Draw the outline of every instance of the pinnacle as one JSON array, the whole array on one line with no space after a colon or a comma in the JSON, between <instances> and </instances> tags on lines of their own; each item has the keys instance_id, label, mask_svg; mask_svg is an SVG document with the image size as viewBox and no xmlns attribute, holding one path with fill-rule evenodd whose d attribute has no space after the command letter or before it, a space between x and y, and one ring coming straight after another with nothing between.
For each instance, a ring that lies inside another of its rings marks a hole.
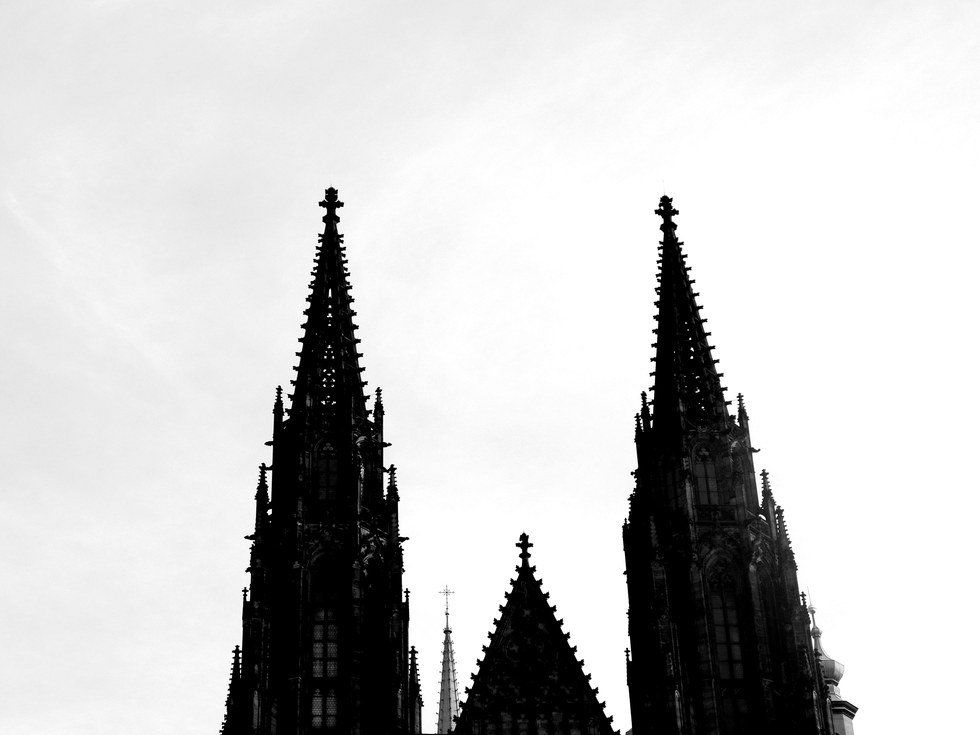
<instances>
[{"instance_id":1,"label":"pinnacle","mask_svg":"<svg viewBox=\"0 0 980 735\"><path fill-rule=\"evenodd\" d=\"M320 207L324 208L327 212L323 219L324 223L334 222L338 222L339 218L336 214L336 210L344 206L343 202L339 201L337 189L331 187L326 189L324 199L319 204Z\"/></svg>"},{"instance_id":2,"label":"pinnacle","mask_svg":"<svg viewBox=\"0 0 980 735\"><path fill-rule=\"evenodd\" d=\"M522 567L527 567L529 564L530 555L529 550L534 544L530 542L528 534L526 532L521 534L519 542L515 546L521 549L520 557L522 561Z\"/></svg>"}]
</instances>

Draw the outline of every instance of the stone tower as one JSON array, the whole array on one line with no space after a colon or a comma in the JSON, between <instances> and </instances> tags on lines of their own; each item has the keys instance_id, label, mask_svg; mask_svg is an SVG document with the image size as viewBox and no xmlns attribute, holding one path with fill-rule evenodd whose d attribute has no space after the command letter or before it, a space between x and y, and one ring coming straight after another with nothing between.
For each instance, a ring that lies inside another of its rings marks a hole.
<instances>
[{"instance_id":1,"label":"stone tower","mask_svg":"<svg viewBox=\"0 0 980 735\"><path fill-rule=\"evenodd\" d=\"M764 471L761 501L757 491L748 415L740 395L736 416L730 414L705 326L673 218L678 213L665 195L657 212L663 219L659 266L653 400L644 393L636 422L637 469L624 534L632 657L626 658L634 734L647 735L833 734L826 705L828 692L812 645L808 612L801 602L794 556L781 507L777 506Z\"/></svg>"},{"instance_id":2,"label":"stone tower","mask_svg":"<svg viewBox=\"0 0 980 735\"><path fill-rule=\"evenodd\" d=\"M256 512L249 567L250 585L243 598L243 635L240 655L236 649L223 732L227 735L287 735L405 733L416 727L420 699L411 679L408 638L408 600L402 591L402 551L398 525L399 496L393 467L385 487L382 395L377 391L372 412L366 406L343 240L337 229L339 202L336 190L328 189L320 205L325 212L312 278L290 408L285 411L281 388L277 393L273 414L272 467L262 467L256 495Z\"/></svg>"}]
</instances>

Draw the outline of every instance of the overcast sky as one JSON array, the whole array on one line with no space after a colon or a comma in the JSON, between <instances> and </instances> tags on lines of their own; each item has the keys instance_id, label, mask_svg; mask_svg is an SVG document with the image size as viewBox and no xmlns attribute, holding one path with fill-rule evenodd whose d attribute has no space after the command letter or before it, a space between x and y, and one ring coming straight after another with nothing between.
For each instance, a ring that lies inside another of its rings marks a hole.
<instances>
[{"instance_id":1,"label":"overcast sky","mask_svg":"<svg viewBox=\"0 0 980 735\"><path fill-rule=\"evenodd\" d=\"M829 651L847 666L841 692L859 707L859 735L960 731L975 716L977 575L977 202L980 195L980 6L975 2L475 2L7 1L0 4L0 459L4 475L0 517L0 731L14 735L215 734L221 722L232 648L240 639L240 604L258 463L268 461L274 387L290 380L325 186L338 186L370 388L385 388L390 461L399 467L413 643L420 649L427 727L435 727L442 628L440 587L451 585L459 683L465 686L517 561L516 536L531 533L535 564L618 727L630 725L622 652L627 645L621 530L634 464L631 421L649 373L658 196L670 192L730 395L746 393L758 465L769 469Z\"/></svg>"}]
</instances>

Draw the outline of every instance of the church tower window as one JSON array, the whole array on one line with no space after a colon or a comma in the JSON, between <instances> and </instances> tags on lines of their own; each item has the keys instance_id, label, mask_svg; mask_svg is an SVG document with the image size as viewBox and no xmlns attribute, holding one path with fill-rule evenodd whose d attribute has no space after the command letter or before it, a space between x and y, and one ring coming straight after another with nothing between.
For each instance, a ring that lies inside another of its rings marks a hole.
<instances>
[{"instance_id":1,"label":"church tower window","mask_svg":"<svg viewBox=\"0 0 980 735\"><path fill-rule=\"evenodd\" d=\"M697 457L693 467L697 502L702 505L719 504L720 499L714 463L708 457Z\"/></svg>"},{"instance_id":2,"label":"church tower window","mask_svg":"<svg viewBox=\"0 0 980 735\"><path fill-rule=\"evenodd\" d=\"M742 679L744 674L741 639L734 590L727 585L712 594L711 604L718 675L723 680Z\"/></svg>"},{"instance_id":3,"label":"church tower window","mask_svg":"<svg viewBox=\"0 0 980 735\"><path fill-rule=\"evenodd\" d=\"M323 697L320 689L314 690L311 706L311 726L315 729L322 729L323 725Z\"/></svg>"}]
</instances>

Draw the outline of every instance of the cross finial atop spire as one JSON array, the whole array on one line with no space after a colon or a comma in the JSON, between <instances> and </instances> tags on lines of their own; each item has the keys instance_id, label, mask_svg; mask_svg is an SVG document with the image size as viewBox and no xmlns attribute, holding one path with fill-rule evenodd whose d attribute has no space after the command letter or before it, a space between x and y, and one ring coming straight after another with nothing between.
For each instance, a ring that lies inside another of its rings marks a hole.
<instances>
[{"instance_id":1,"label":"cross finial atop spire","mask_svg":"<svg viewBox=\"0 0 980 735\"><path fill-rule=\"evenodd\" d=\"M660 198L659 206L654 212L663 218L664 222L661 228L666 233L668 229L673 230L676 226L673 222L673 215L679 214L679 211L674 208L672 204L672 198L665 194Z\"/></svg>"},{"instance_id":2,"label":"cross finial atop spire","mask_svg":"<svg viewBox=\"0 0 980 735\"><path fill-rule=\"evenodd\" d=\"M449 596L455 592L447 586L446 586L438 593L444 596L445 600L445 606L446 628L448 631L449 627Z\"/></svg>"},{"instance_id":3,"label":"cross finial atop spire","mask_svg":"<svg viewBox=\"0 0 980 735\"><path fill-rule=\"evenodd\" d=\"M324 223L335 222L339 222L339 218L336 213L337 209L343 207L344 203L338 200L338 192L335 188L331 187L325 190L325 196L323 201L319 202L319 206L325 209L327 213L323 218Z\"/></svg>"},{"instance_id":4,"label":"cross finial atop spire","mask_svg":"<svg viewBox=\"0 0 980 735\"><path fill-rule=\"evenodd\" d=\"M521 549L520 557L523 565L527 566L530 558L529 548L533 547L533 543L530 542L528 534L525 532L520 535L520 541L514 545Z\"/></svg>"}]
</instances>

